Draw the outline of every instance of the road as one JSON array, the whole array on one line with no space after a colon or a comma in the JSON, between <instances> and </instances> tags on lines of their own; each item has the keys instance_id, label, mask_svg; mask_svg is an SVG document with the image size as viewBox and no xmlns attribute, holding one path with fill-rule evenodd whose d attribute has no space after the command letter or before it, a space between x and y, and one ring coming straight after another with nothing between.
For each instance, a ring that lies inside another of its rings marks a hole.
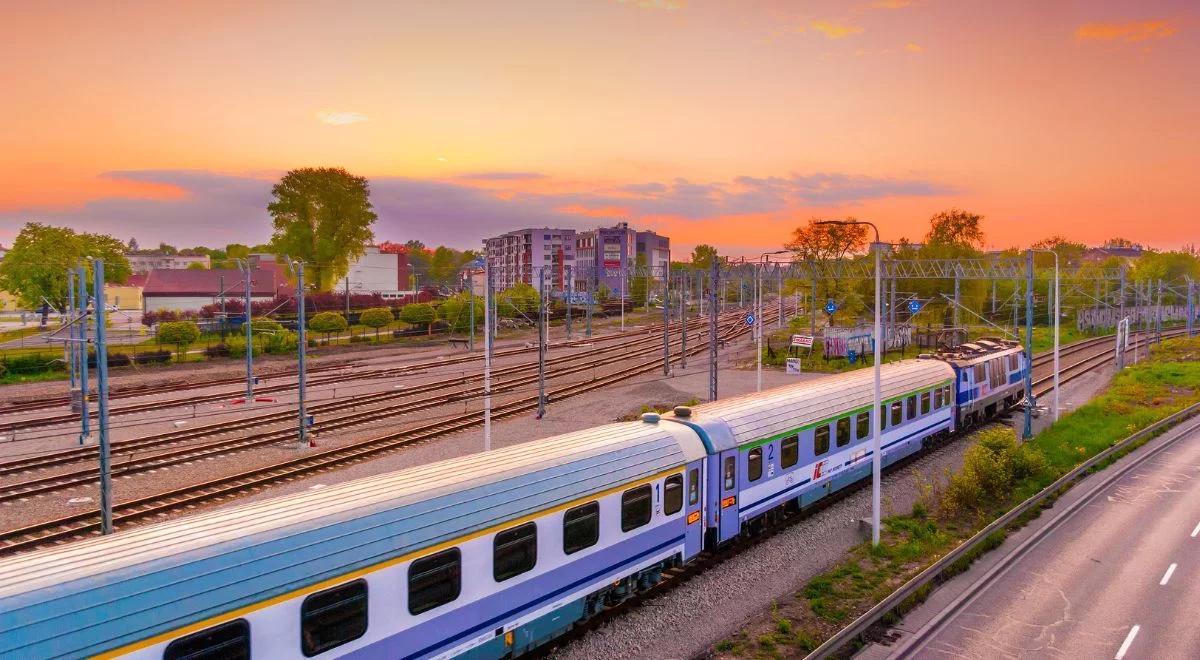
<instances>
[{"instance_id":1,"label":"road","mask_svg":"<svg viewBox=\"0 0 1200 660\"><path fill-rule=\"evenodd\" d=\"M1200 631L1195 622L1200 599L1200 430L1194 430L1106 487L1024 554L917 647L906 649L905 658L1114 658L1118 660L1200 658ZM916 629L911 619L922 619L919 607L900 628ZM1064 505L1062 501L1042 516L1051 517ZM959 578L969 582L979 566ZM1138 451L1154 450L1155 441Z\"/></svg>"}]
</instances>

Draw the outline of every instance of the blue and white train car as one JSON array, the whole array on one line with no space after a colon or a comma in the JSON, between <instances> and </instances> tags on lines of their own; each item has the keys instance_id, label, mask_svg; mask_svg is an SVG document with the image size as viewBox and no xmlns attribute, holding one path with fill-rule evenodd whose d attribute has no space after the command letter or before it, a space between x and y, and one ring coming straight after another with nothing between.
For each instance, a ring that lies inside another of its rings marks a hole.
<instances>
[{"instance_id":1,"label":"blue and white train car","mask_svg":"<svg viewBox=\"0 0 1200 660\"><path fill-rule=\"evenodd\" d=\"M954 368L957 394L958 421L960 427L971 427L993 417L1019 402L1024 396L1024 379L1029 368L1029 363L1021 346L1015 341L991 338L986 338L958 346L950 351L939 353L938 358L947 362Z\"/></svg>"},{"instance_id":2,"label":"blue and white train car","mask_svg":"<svg viewBox=\"0 0 1200 660\"><path fill-rule=\"evenodd\" d=\"M701 550L705 447L687 426L650 421L613 424L384 475L125 531L118 534L0 560L0 658L123 657L151 660L332 657L365 658L499 658L517 654L559 634L590 614L657 580L663 570L683 562Z\"/></svg>"},{"instance_id":3,"label":"blue and white train car","mask_svg":"<svg viewBox=\"0 0 1200 660\"><path fill-rule=\"evenodd\" d=\"M882 419L882 460L884 467L921 449L927 439L949 433L956 427L953 411L954 370L945 362L933 359L917 359L882 365L882 416L873 414L873 370L863 370L677 410L665 419L694 429L714 456L707 485L707 543L710 547L732 539L746 528L765 522L764 517L788 507L803 507L871 473L871 420Z\"/></svg>"}]
</instances>

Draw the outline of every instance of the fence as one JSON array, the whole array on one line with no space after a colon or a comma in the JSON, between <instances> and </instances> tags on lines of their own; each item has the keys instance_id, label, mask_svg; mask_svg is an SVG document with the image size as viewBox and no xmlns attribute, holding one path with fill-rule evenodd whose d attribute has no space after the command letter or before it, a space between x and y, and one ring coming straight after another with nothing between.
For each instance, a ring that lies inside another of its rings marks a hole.
<instances>
[{"instance_id":1,"label":"fence","mask_svg":"<svg viewBox=\"0 0 1200 660\"><path fill-rule=\"evenodd\" d=\"M1076 326L1079 331L1089 331L1108 328L1113 330L1121 318L1128 317L1133 325L1137 325L1143 322L1154 323L1159 307L1155 306L1141 306L1137 307L1125 307L1123 316L1120 308L1081 308L1077 310ZM1186 307L1177 305L1165 305L1161 307L1163 321L1182 321L1186 319Z\"/></svg>"}]
</instances>

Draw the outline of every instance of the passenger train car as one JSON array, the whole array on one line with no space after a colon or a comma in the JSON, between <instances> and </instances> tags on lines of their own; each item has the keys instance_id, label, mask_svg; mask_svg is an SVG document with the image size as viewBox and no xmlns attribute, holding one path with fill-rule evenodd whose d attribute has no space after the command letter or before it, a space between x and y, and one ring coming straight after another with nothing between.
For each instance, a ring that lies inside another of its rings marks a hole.
<instances>
[{"instance_id":1,"label":"passenger train car","mask_svg":"<svg viewBox=\"0 0 1200 660\"><path fill-rule=\"evenodd\" d=\"M781 512L805 507L869 474L871 423L882 420L882 463L890 465L959 427L963 406L983 416L1010 397L988 381L993 367L1011 380L1009 347L995 342L942 359L931 357L883 365L883 407L874 412L871 369L853 372L619 423L292 495L242 505L0 560L0 658L86 657L191 660L255 658L502 658L519 656L661 579L662 572L769 523Z\"/></svg>"}]
</instances>

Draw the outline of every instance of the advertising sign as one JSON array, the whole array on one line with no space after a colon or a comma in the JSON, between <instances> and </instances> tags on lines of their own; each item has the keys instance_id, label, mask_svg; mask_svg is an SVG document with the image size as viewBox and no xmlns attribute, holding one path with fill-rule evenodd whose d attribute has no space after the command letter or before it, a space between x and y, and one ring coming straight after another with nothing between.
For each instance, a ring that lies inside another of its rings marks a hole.
<instances>
[{"instance_id":1,"label":"advertising sign","mask_svg":"<svg viewBox=\"0 0 1200 660\"><path fill-rule=\"evenodd\" d=\"M795 375L801 374L801 358L786 358L786 374Z\"/></svg>"},{"instance_id":2,"label":"advertising sign","mask_svg":"<svg viewBox=\"0 0 1200 660\"><path fill-rule=\"evenodd\" d=\"M610 239L605 241L603 248L603 267L607 270L618 270L621 266L621 255L622 251L619 239Z\"/></svg>"},{"instance_id":3,"label":"advertising sign","mask_svg":"<svg viewBox=\"0 0 1200 660\"><path fill-rule=\"evenodd\" d=\"M791 347L812 348L814 341L814 336L797 334L793 334L791 337Z\"/></svg>"}]
</instances>

